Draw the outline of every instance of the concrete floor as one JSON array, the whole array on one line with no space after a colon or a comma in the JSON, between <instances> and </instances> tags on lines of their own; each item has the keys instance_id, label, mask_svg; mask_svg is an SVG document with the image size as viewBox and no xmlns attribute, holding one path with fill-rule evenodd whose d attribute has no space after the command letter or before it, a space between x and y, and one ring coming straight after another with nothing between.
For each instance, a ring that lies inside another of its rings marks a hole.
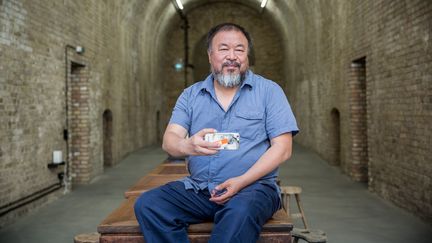
<instances>
[{"instance_id":1,"label":"concrete floor","mask_svg":"<svg viewBox=\"0 0 432 243\"><path fill-rule=\"evenodd\" d=\"M311 228L322 229L328 234L328 242L334 243L399 242L432 242L432 226L428 225L409 213L392 205L367 191L366 185L353 182L346 176L340 173L338 168L332 167L313 153L299 145L295 145L293 158L282 166L280 175L283 185L298 185L303 188L302 199L306 215ZM96 231L97 225L114 209L118 206L123 199L123 192L167 157L160 148L152 147L143 149L131 154L115 167L107 169L105 173L89 185L76 187L74 191L42 208L36 212L19 220L15 223L0 230L0 243L36 242L47 243L54 243L73 242L73 237L77 234ZM301 227L301 222L295 221L294 223Z\"/></svg>"}]
</instances>

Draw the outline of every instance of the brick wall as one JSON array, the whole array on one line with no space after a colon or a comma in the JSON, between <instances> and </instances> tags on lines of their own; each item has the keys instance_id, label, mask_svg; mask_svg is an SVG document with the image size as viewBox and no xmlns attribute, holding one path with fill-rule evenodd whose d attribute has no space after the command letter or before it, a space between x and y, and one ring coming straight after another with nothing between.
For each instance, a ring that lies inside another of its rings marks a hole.
<instances>
[{"instance_id":1,"label":"brick wall","mask_svg":"<svg viewBox=\"0 0 432 243\"><path fill-rule=\"evenodd\" d=\"M316 151L325 159L331 163L336 159L334 152L337 145L336 139L340 137L340 165L342 170L354 180L368 181L369 189L384 198L430 222L432 221L432 193L430 149L432 139L430 119L432 115L432 106L431 93L432 77L430 72L432 64L431 40L432 6L429 1L336 1L296 1L288 6L275 2L269 6L276 15L281 11L281 28L285 29L290 42L286 51L286 58L296 63L285 68L288 81L287 90L302 131L296 139L300 143ZM361 85L351 77L356 71L352 71L351 64L365 56L366 78L363 93L357 93ZM332 112L336 108L340 113L340 131L334 131ZM362 120L366 121L364 125L357 125ZM365 98L360 103L359 97ZM332 134L339 132L340 136Z\"/></svg>"},{"instance_id":2,"label":"brick wall","mask_svg":"<svg viewBox=\"0 0 432 243\"><path fill-rule=\"evenodd\" d=\"M88 183L103 172L103 112L108 109L112 111L112 155L114 164L129 153L143 146L156 143L156 134L147 131L156 127L156 120L150 118L160 107L159 100L153 98L152 89L158 89L159 84L152 73L148 71L152 46L144 43L155 42L154 35L144 35L142 29L148 23L141 23L144 15L148 21L155 21L160 10L155 11L155 2L147 4L148 1L129 1L127 5L119 1L49 1L27 0L2 0L0 6L0 206L13 202L58 182L57 174L63 171L63 167L48 169L47 164L51 162L53 150L62 150L65 159L69 157L69 175L73 176L73 183ZM52 199L52 196L47 196L20 210L16 210L2 217L0 226L11 218ZM85 66L77 74L70 70L72 61ZM86 50L82 55L75 53L73 47L77 45L83 46ZM69 127L69 148L63 138L63 131ZM69 114L66 110L67 103L66 95L70 95Z\"/></svg>"},{"instance_id":3,"label":"brick wall","mask_svg":"<svg viewBox=\"0 0 432 243\"><path fill-rule=\"evenodd\" d=\"M301 129L296 141L311 148L332 164L339 165L344 172L355 180L367 180L370 190L427 220L432 221L432 197L430 151L432 140L430 120L432 115L431 84L431 39L432 7L428 0L396 1L321 0L317 1L269 1L263 14L253 10L251 1L209 2L194 8L188 15L191 26L189 30L190 60L206 60L196 53L203 50L198 46L209 27L224 21L233 21L245 26L255 38L255 71L280 83L287 93ZM9 203L57 182L57 175L62 169L47 170L53 150L67 150L62 131L67 126L66 97L66 45L82 45L87 49L82 56L69 50L71 60L85 63L88 92L81 97L88 103L88 113L77 120L89 124L85 141L89 148L82 158L77 157L76 171L81 168L86 171L76 173L75 182L87 183L103 172L103 138L102 115L105 110L112 110L112 153L114 164L130 152L142 146L154 143L162 133L176 98L184 87L183 73L175 73L172 68L173 60L183 56L183 38L179 19L170 1L91 1L2 0L0 7L0 206ZM358 113L354 112L350 87L351 63L366 56L365 108L366 133L356 130L354 122ZM359 135L364 142L358 155L368 155L356 161L355 145ZM192 69L187 84L194 82Z\"/></svg>"},{"instance_id":4,"label":"brick wall","mask_svg":"<svg viewBox=\"0 0 432 243\"><path fill-rule=\"evenodd\" d=\"M370 1L363 5L353 1L353 15L363 26L359 28L354 40L360 44L352 51L351 58L362 55L370 56L367 66L367 97L369 172L369 188L383 197L431 222L432 222L432 166L430 156L430 148L432 140L432 132L430 120L432 113L432 102L430 98L432 94L432 77L430 71L432 67L431 42L430 37L432 33L432 6L429 1Z\"/></svg>"}]
</instances>

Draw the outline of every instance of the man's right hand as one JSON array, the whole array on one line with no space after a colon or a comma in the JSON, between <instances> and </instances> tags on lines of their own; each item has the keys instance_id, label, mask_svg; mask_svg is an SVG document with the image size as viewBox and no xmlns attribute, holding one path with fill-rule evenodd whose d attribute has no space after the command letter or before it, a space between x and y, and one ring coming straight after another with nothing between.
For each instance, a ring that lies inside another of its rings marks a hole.
<instances>
[{"instance_id":1,"label":"man's right hand","mask_svg":"<svg viewBox=\"0 0 432 243\"><path fill-rule=\"evenodd\" d=\"M204 140L205 135L209 133L215 133L216 131L215 129L209 128L205 128L185 140L183 145L184 146L184 150L185 152L186 150L188 155L212 155L217 153L218 152L218 148L221 146L220 142L209 142Z\"/></svg>"},{"instance_id":2,"label":"man's right hand","mask_svg":"<svg viewBox=\"0 0 432 243\"><path fill-rule=\"evenodd\" d=\"M165 132L162 146L164 150L168 153L173 156L205 155L212 155L217 153L220 146L221 146L219 142L208 142L204 140L205 135L209 133L215 133L217 130L210 128L206 128L201 130L192 136L186 139L187 130L181 126L176 124L169 124Z\"/></svg>"}]
</instances>

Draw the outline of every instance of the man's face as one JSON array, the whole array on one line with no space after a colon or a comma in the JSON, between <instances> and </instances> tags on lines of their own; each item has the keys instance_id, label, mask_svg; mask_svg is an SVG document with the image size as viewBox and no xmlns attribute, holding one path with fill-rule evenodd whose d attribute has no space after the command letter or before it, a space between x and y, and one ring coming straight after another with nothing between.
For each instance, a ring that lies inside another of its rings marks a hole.
<instances>
[{"instance_id":1,"label":"man's face","mask_svg":"<svg viewBox=\"0 0 432 243\"><path fill-rule=\"evenodd\" d=\"M248 41L241 31L232 30L230 31L219 31L214 37L212 41L211 48L208 53L210 65L213 73L220 84L226 87L233 87L238 85L242 76L246 73L249 65L248 60Z\"/></svg>"}]
</instances>

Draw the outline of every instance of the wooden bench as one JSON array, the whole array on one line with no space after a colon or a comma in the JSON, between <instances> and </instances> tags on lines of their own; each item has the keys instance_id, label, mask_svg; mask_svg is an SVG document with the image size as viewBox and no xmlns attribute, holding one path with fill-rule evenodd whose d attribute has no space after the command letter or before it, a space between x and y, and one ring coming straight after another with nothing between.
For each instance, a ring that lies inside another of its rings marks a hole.
<instances>
[{"instance_id":1,"label":"wooden bench","mask_svg":"<svg viewBox=\"0 0 432 243\"><path fill-rule=\"evenodd\" d=\"M154 188L165 184L169 182L177 180L182 178L187 175L153 175L149 175L145 176L142 178L134 185L130 188L124 193L126 199L127 198L132 197L136 197L142 194L142 193Z\"/></svg>"},{"instance_id":2,"label":"wooden bench","mask_svg":"<svg viewBox=\"0 0 432 243\"><path fill-rule=\"evenodd\" d=\"M100 242L103 243L119 242L142 243L144 242L142 234L135 216L133 208L136 198L137 197L129 197L98 226L98 233L100 233ZM259 242L267 243L272 242L291 242L291 237L290 233L292 229L292 224L284 210L279 210L264 226L260 236ZM190 225L188 229L189 240L194 243L207 242L209 239L213 225L210 221L205 223L195 224Z\"/></svg>"},{"instance_id":3,"label":"wooden bench","mask_svg":"<svg viewBox=\"0 0 432 243\"><path fill-rule=\"evenodd\" d=\"M177 180L189 175L186 167L186 163L180 163L178 162L174 163L170 163L164 162L153 170L147 175L142 178L131 187L125 192L125 198L133 197L137 197L144 192L156 187L163 185L171 181Z\"/></svg>"},{"instance_id":4,"label":"wooden bench","mask_svg":"<svg viewBox=\"0 0 432 243\"><path fill-rule=\"evenodd\" d=\"M144 240L134 213L133 207L136 199L141 193L171 181L176 180L188 175L186 166L186 162L176 161L175 162L165 161L148 174L142 178L125 192L126 200L105 219L102 222L98 227L98 233L100 233L100 243L122 242L141 243L145 241ZM293 227L292 222L285 211L281 209L273 215L273 216L264 226L258 242L262 243L291 242L291 231ZM213 222L204 222L206 223L193 224L188 227L188 232L189 238L192 243L208 242L213 226Z\"/></svg>"},{"instance_id":5,"label":"wooden bench","mask_svg":"<svg viewBox=\"0 0 432 243\"><path fill-rule=\"evenodd\" d=\"M182 163L183 164L178 163L174 164L169 164L166 163L162 164L157 167L148 174L153 175L175 175L184 176L189 175L189 173L187 169L186 164Z\"/></svg>"}]
</instances>

